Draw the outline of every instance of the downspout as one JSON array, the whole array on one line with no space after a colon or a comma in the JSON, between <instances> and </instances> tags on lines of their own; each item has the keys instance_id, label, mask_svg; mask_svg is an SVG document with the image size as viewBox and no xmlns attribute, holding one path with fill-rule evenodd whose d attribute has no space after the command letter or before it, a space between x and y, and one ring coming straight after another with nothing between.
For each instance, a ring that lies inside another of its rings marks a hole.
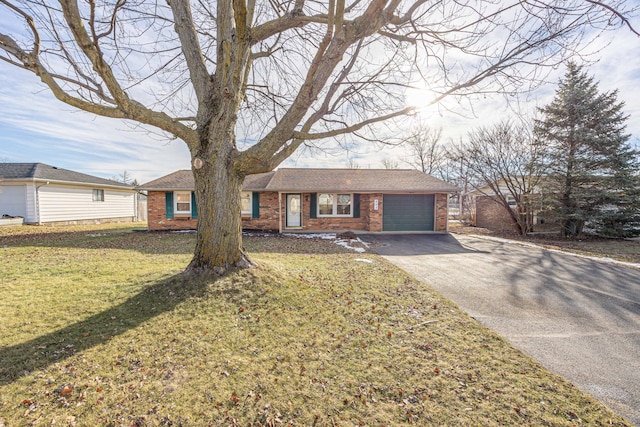
<instances>
[{"instance_id":1,"label":"downspout","mask_svg":"<svg viewBox=\"0 0 640 427\"><path fill-rule=\"evenodd\" d=\"M41 226L42 225L40 212L40 210L39 191L40 187L44 186L49 185L50 181L47 181L43 184L37 185L35 188L35 203L36 213L37 225Z\"/></svg>"}]
</instances>

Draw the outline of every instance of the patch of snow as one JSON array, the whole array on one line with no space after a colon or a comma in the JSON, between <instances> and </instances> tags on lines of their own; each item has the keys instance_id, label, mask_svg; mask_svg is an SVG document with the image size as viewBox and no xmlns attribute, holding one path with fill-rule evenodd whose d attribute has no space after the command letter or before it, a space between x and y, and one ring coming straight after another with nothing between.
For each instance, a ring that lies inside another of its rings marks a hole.
<instances>
[{"instance_id":1,"label":"patch of snow","mask_svg":"<svg viewBox=\"0 0 640 427\"><path fill-rule=\"evenodd\" d=\"M336 239L336 234L334 233L315 233L311 234L303 233L283 233L283 235L288 236L300 238L308 238L310 239L315 238L319 238L325 240L329 240Z\"/></svg>"},{"instance_id":2,"label":"patch of snow","mask_svg":"<svg viewBox=\"0 0 640 427\"><path fill-rule=\"evenodd\" d=\"M282 235L291 237L302 238L306 238L310 239L315 238L326 240L334 240L334 243L341 246L359 253L363 253L366 252L366 248L362 247L356 247L352 246L352 242L356 242L366 247L369 247L366 243L359 239L354 240L344 239L337 239L336 233L315 233L311 234L303 233L285 233Z\"/></svg>"},{"instance_id":3,"label":"patch of snow","mask_svg":"<svg viewBox=\"0 0 640 427\"><path fill-rule=\"evenodd\" d=\"M374 262L368 259L362 259L358 258L353 261L367 263L371 264Z\"/></svg>"},{"instance_id":4,"label":"patch of snow","mask_svg":"<svg viewBox=\"0 0 640 427\"><path fill-rule=\"evenodd\" d=\"M336 244L359 253L363 253L367 251L365 248L351 246L352 241L350 240L335 240Z\"/></svg>"}]
</instances>

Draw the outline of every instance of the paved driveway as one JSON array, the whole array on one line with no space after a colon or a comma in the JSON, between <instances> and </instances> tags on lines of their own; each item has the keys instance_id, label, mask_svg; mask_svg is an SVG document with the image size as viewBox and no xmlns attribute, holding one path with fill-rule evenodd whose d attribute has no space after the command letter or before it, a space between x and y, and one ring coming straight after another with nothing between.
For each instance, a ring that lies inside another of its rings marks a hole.
<instances>
[{"instance_id":1,"label":"paved driveway","mask_svg":"<svg viewBox=\"0 0 640 427\"><path fill-rule=\"evenodd\" d=\"M379 242L372 249L438 291L472 316L504 337L516 347L528 354L549 369L561 375L640 427L640 270L610 265L562 254L469 236L435 235L394 235L381 234L359 236L366 242Z\"/></svg>"}]
</instances>

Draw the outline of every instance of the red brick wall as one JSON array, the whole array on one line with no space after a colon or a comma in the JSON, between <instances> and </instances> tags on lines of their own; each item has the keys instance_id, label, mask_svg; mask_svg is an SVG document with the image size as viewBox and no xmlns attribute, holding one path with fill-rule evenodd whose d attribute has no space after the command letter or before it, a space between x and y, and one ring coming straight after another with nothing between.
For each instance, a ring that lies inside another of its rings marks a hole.
<instances>
[{"instance_id":1,"label":"red brick wall","mask_svg":"<svg viewBox=\"0 0 640 427\"><path fill-rule=\"evenodd\" d=\"M148 194L147 203L148 216L147 221L149 231L168 230L188 230L197 228L197 219L193 219L189 217L183 218L166 218L165 192L153 192L151 190Z\"/></svg>"},{"instance_id":2,"label":"red brick wall","mask_svg":"<svg viewBox=\"0 0 640 427\"><path fill-rule=\"evenodd\" d=\"M197 228L197 219L189 218L166 218L165 192L150 192L148 194L148 228L150 231L167 230L188 230ZM260 218L253 219L250 215L242 216L242 228L269 231L278 231L278 215L277 208L278 192L267 192L260 194Z\"/></svg>"},{"instance_id":3,"label":"red brick wall","mask_svg":"<svg viewBox=\"0 0 640 427\"><path fill-rule=\"evenodd\" d=\"M515 227L510 216L502 204L497 201L495 197L491 196L478 196L476 199L476 226L498 231L515 231Z\"/></svg>"},{"instance_id":4,"label":"red brick wall","mask_svg":"<svg viewBox=\"0 0 640 427\"><path fill-rule=\"evenodd\" d=\"M369 227L369 231L374 232L378 232L382 231L382 222L383 202L383 198L381 193L374 194L369 194L367 202L365 205L364 198L364 194L361 200L361 213L366 210L367 212ZM376 199L378 202L378 210L375 209L375 203Z\"/></svg>"},{"instance_id":5,"label":"red brick wall","mask_svg":"<svg viewBox=\"0 0 640 427\"><path fill-rule=\"evenodd\" d=\"M259 198L260 204L259 213L259 218L252 218L251 215L242 215L242 225L243 229L250 229L268 231L279 231L278 204L278 192L261 192Z\"/></svg>"},{"instance_id":6,"label":"red brick wall","mask_svg":"<svg viewBox=\"0 0 640 427\"><path fill-rule=\"evenodd\" d=\"M434 211L435 219L435 224L434 231L439 232L447 232L448 216L448 194L444 193L439 193L435 195L435 213Z\"/></svg>"}]
</instances>

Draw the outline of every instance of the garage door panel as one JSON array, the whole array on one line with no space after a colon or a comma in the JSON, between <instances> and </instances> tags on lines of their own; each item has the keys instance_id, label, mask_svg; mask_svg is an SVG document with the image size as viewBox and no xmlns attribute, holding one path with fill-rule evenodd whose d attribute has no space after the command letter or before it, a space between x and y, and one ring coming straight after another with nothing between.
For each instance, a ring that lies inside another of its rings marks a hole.
<instances>
[{"instance_id":1,"label":"garage door panel","mask_svg":"<svg viewBox=\"0 0 640 427\"><path fill-rule=\"evenodd\" d=\"M383 197L383 231L434 231L434 195L422 194L385 194Z\"/></svg>"},{"instance_id":2,"label":"garage door panel","mask_svg":"<svg viewBox=\"0 0 640 427\"><path fill-rule=\"evenodd\" d=\"M26 217L26 205L25 201L26 197L26 185L2 185L0 188L0 216L5 215Z\"/></svg>"}]
</instances>

